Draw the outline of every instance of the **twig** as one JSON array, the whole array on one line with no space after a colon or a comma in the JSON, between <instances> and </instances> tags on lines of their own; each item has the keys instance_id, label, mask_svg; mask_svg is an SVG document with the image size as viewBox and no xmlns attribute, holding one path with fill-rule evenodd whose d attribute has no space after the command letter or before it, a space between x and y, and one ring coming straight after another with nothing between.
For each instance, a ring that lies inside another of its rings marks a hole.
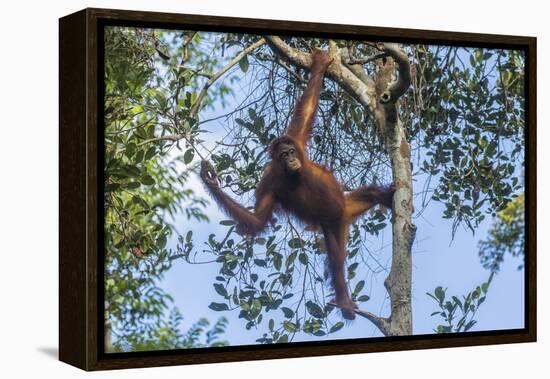
<instances>
[{"instance_id":1,"label":"twig","mask_svg":"<svg viewBox=\"0 0 550 379\"><path fill-rule=\"evenodd\" d=\"M389 336L389 328L390 324L388 319L378 316L370 312L364 310L356 309L353 311L358 315L363 317L372 322L385 336ZM333 302L329 302L328 304L335 307L340 308L337 304Z\"/></svg>"},{"instance_id":2,"label":"twig","mask_svg":"<svg viewBox=\"0 0 550 379\"><path fill-rule=\"evenodd\" d=\"M238 54L227 64L218 72L211 77L204 85L196 100L193 104L190 111L191 117L197 114L201 104L210 86L217 80L222 76L231 68L237 64L248 54L252 51L261 46L266 42L264 38L260 38L260 39L243 50Z\"/></svg>"}]
</instances>

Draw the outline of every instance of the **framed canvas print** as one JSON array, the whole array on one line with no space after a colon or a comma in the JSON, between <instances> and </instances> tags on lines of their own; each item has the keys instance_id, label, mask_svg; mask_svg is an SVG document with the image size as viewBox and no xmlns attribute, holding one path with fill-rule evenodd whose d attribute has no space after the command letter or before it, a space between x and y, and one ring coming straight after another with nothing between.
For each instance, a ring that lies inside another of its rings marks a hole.
<instances>
[{"instance_id":1,"label":"framed canvas print","mask_svg":"<svg viewBox=\"0 0 550 379\"><path fill-rule=\"evenodd\" d=\"M536 38L474 34L97 9L87 9L60 19L60 360L90 370L536 341L536 151Z\"/></svg>"}]
</instances>

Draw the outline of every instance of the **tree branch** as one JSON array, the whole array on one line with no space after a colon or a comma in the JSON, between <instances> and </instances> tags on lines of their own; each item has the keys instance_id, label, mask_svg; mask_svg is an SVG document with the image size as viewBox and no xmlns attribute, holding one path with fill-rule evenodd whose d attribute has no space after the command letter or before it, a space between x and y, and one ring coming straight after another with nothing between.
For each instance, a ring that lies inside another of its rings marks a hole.
<instances>
[{"instance_id":1,"label":"tree branch","mask_svg":"<svg viewBox=\"0 0 550 379\"><path fill-rule=\"evenodd\" d=\"M182 139L187 139L187 134L183 133L180 134L170 135L161 136L148 139L143 141L136 145L139 146L137 147L150 143L160 141L170 141L177 142Z\"/></svg>"},{"instance_id":2,"label":"tree branch","mask_svg":"<svg viewBox=\"0 0 550 379\"><path fill-rule=\"evenodd\" d=\"M385 53L380 53L367 57L360 59L362 58L353 57L350 53L349 55L349 59L346 63L350 64L351 65L363 65L372 61L386 57L389 54Z\"/></svg>"},{"instance_id":3,"label":"tree branch","mask_svg":"<svg viewBox=\"0 0 550 379\"><path fill-rule=\"evenodd\" d=\"M345 66L357 76L362 82L371 87L374 86L374 82L372 78L366 73L362 66L360 62L351 58L351 55L348 49L341 50L342 62Z\"/></svg>"},{"instance_id":4,"label":"tree branch","mask_svg":"<svg viewBox=\"0 0 550 379\"><path fill-rule=\"evenodd\" d=\"M259 40L252 44L247 47L238 54L218 72L216 74L212 75L210 79L206 82L198 96L196 100L193 104L190 111L191 117L197 114L201 104L208 90L213 84L217 80L222 76L248 54L252 51L261 46L266 42L264 38L260 38Z\"/></svg>"},{"instance_id":5,"label":"tree branch","mask_svg":"<svg viewBox=\"0 0 550 379\"><path fill-rule=\"evenodd\" d=\"M367 319L373 323L382 333L385 337L389 335L390 327L390 322L385 318L378 316L377 316L370 312L362 310L356 310L355 313Z\"/></svg>"},{"instance_id":6,"label":"tree branch","mask_svg":"<svg viewBox=\"0 0 550 379\"><path fill-rule=\"evenodd\" d=\"M387 93L381 96L381 101L386 103L389 102L395 103L407 90L411 83L410 64L406 54L396 43L381 43L377 44L377 48L393 58L397 64L398 77L396 81L391 84L387 90Z\"/></svg>"},{"instance_id":7,"label":"tree branch","mask_svg":"<svg viewBox=\"0 0 550 379\"><path fill-rule=\"evenodd\" d=\"M326 75L359 102L373 112L376 107L376 99L374 86L366 83L360 79L347 67L342 62L340 51L334 44L331 48L330 55L335 59L327 70ZM289 46L280 37L274 36L264 36L268 44L275 53L281 56L293 65L303 68L309 69L311 65L311 55Z\"/></svg>"},{"instance_id":8,"label":"tree branch","mask_svg":"<svg viewBox=\"0 0 550 379\"><path fill-rule=\"evenodd\" d=\"M383 335L387 336L389 333L390 323L388 319L378 316L370 312L364 310L356 309L355 312L358 315L370 321L381 331ZM328 304L337 308L339 308L338 304L333 302L329 302Z\"/></svg>"},{"instance_id":9,"label":"tree branch","mask_svg":"<svg viewBox=\"0 0 550 379\"><path fill-rule=\"evenodd\" d=\"M183 44L182 42L183 53L181 61L181 65L183 65L188 61L189 57L188 45L190 44L194 37L197 33L196 31L187 31L183 33Z\"/></svg>"}]
</instances>

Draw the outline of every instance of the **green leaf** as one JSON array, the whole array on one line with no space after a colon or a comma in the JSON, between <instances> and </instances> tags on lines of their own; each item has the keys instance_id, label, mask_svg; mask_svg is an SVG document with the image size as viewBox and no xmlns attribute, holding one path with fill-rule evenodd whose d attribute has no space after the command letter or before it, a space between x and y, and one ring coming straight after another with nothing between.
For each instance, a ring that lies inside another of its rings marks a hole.
<instances>
[{"instance_id":1,"label":"green leaf","mask_svg":"<svg viewBox=\"0 0 550 379\"><path fill-rule=\"evenodd\" d=\"M154 147L150 147L146 152L144 158L144 160L148 160L152 158L155 154L156 152L156 148Z\"/></svg>"},{"instance_id":2,"label":"green leaf","mask_svg":"<svg viewBox=\"0 0 550 379\"><path fill-rule=\"evenodd\" d=\"M353 292L356 295L364 288L365 282L366 281L362 280L357 283Z\"/></svg>"},{"instance_id":3,"label":"green leaf","mask_svg":"<svg viewBox=\"0 0 550 379\"><path fill-rule=\"evenodd\" d=\"M149 206L149 205L143 198L138 195L134 195L132 198L132 202L137 205L139 205L145 208L148 208Z\"/></svg>"},{"instance_id":4,"label":"green leaf","mask_svg":"<svg viewBox=\"0 0 550 379\"><path fill-rule=\"evenodd\" d=\"M280 270L282 266L282 257L280 254L276 253L274 253L273 256L273 263L274 267L277 271L281 271Z\"/></svg>"},{"instance_id":5,"label":"green leaf","mask_svg":"<svg viewBox=\"0 0 550 379\"><path fill-rule=\"evenodd\" d=\"M251 318L255 318L260 314L262 306L261 302L257 299L254 299L251 306L250 315Z\"/></svg>"},{"instance_id":6,"label":"green leaf","mask_svg":"<svg viewBox=\"0 0 550 379\"><path fill-rule=\"evenodd\" d=\"M165 247L167 242L167 238L166 235L161 235L157 240L157 247L161 249Z\"/></svg>"},{"instance_id":7,"label":"green leaf","mask_svg":"<svg viewBox=\"0 0 550 379\"><path fill-rule=\"evenodd\" d=\"M121 170L124 174L125 175L129 177L136 177L140 175L141 173L140 169L137 167L133 165L127 165L123 167L122 166Z\"/></svg>"},{"instance_id":8,"label":"green leaf","mask_svg":"<svg viewBox=\"0 0 550 379\"><path fill-rule=\"evenodd\" d=\"M275 342L278 343L287 343L288 341L288 335L284 334L285 335L281 335L279 339Z\"/></svg>"},{"instance_id":9,"label":"green leaf","mask_svg":"<svg viewBox=\"0 0 550 379\"><path fill-rule=\"evenodd\" d=\"M291 267L295 260L297 256L297 254L296 252L292 252L287 258L285 264L287 270Z\"/></svg>"},{"instance_id":10,"label":"green leaf","mask_svg":"<svg viewBox=\"0 0 550 379\"><path fill-rule=\"evenodd\" d=\"M193 161L194 155L195 153L193 148L189 148L184 154L184 163L187 164L191 163L192 159Z\"/></svg>"},{"instance_id":11,"label":"green leaf","mask_svg":"<svg viewBox=\"0 0 550 379\"><path fill-rule=\"evenodd\" d=\"M258 266L262 267L266 267L267 265L266 261L262 259L254 259L254 263Z\"/></svg>"},{"instance_id":12,"label":"green leaf","mask_svg":"<svg viewBox=\"0 0 550 379\"><path fill-rule=\"evenodd\" d=\"M216 311L225 311L230 309L226 303L218 303L212 302L208 307L213 310Z\"/></svg>"},{"instance_id":13,"label":"green leaf","mask_svg":"<svg viewBox=\"0 0 550 379\"><path fill-rule=\"evenodd\" d=\"M462 309L463 307L462 303L456 296L452 296L453 301Z\"/></svg>"},{"instance_id":14,"label":"green leaf","mask_svg":"<svg viewBox=\"0 0 550 379\"><path fill-rule=\"evenodd\" d=\"M288 321L284 321L283 324L284 330L290 333L293 333L297 331L297 325L293 323Z\"/></svg>"},{"instance_id":15,"label":"green leaf","mask_svg":"<svg viewBox=\"0 0 550 379\"><path fill-rule=\"evenodd\" d=\"M137 164L138 163L140 163L143 159L144 155L144 151L143 150L139 150L135 156L133 162Z\"/></svg>"},{"instance_id":16,"label":"green leaf","mask_svg":"<svg viewBox=\"0 0 550 379\"><path fill-rule=\"evenodd\" d=\"M303 253L300 253L298 258L299 258L300 263L304 264L302 265L307 265L308 263L308 258L306 254L302 252Z\"/></svg>"},{"instance_id":17,"label":"green leaf","mask_svg":"<svg viewBox=\"0 0 550 379\"><path fill-rule=\"evenodd\" d=\"M224 156L217 166L217 171L220 172L225 170L231 166L232 160L229 156Z\"/></svg>"},{"instance_id":18,"label":"green leaf","mask_svg":"<svg viewBox=\"0 0 550 379\"><path fill-rule=\"evenodd\" d=\"M117 190L121 186L120 183L118 183L112 182L114 183L109 183L105 185L105 191L108 192L113 192Z\"/></svg>"},{"instance_id":19,"label":"green leaf","mask_svg":"<svg viewBox=\"0 0 550 379\"><path fill-rule=\"evenodd\" d=\"M344 324L342 321L339 321L330 328L329 332L332 333L333 333L343 328Z\"/></svg>"},{"instance_id":20,"label":"green leaf","mask_svg":"<svg viewBox=\"0 0 550 379\"><path fill-rule=\"evenodd\" d=\"M322 318L324 317L324 313L320 306L316 304L311 301L308 301L306 304L306 308L308 312L312 316L316 318Z\"/></svg>"},{"instance_id":21,"label":"green leaf","mask_svg":"<svg viewBox=\"0 0 550 379\"><path fill-rule=\"evenodd\" d=\"M464 332L465 332L472 328L477 322L478 321L472 320L469 322L468 322L464 328Z\"/></svg>"},{"instance_id":22,"label":"green leaf","mask_svg":"<svg viewBox=\"0 0 550 379\"><path fill-rule=\"evenodd\" d=\"M484 296L482 297L480 297L477 303L478 308L485 300L487 298Z\"/></svg>"},{"instance_id":23,"label":"green leaf","mask_svg":"<svg viewBox=\"0 0 550 379\"><path fill-rule=\"evenodd\" d=\"M236 222L232 220L224 220L220 221L220 224L226 226L232 226L236 224Z\"/></svg>"},{"instance_id":24,"label":"green leaf","mask_svg":"<svg viewBox=\"0 0 550 379\"><path fill-rule=\"evenodd\" d=\"M438 286L435 290L434 292L435 296L438 300L442 304L445 298L445 292L441 286Z\"/></svg>"},{"instance_id":25,"label":"green leaf","mask_svg":"<svg viewBox=\"0 0 550 379\"><path fill-rule=\"evenodd\" d=\"M281 309L283 312L285 317L288 318L292 318L294 315L294 311L289 308L285 307L282 307Z\"/></svg>"},{"instance_id":26,"label":"green leaf","mask_svg":"<svg viewBox=\"0 0 550 379\"><path fill-rule=\"evenodd\" d=\"M351 264L348 268L348 273L350 273L356 270L359 264L358 262L355 262Z\"/></svg>"},{"instance_id":27,"label":"green leaf","mask_svg":"<svg viewBox=\"0 0 550 379\"><path fill-rule=\"evenodd\" d=\"M511 80L512 76L512 72L508 71L506 71L502 73L502 83L504 86L508 86Z\"/></svg>"},{"instance_id":28,"label":"green leaf","mask_svg":"<svg viewBox=\"0 0 550 379\"><path fill-rule=\"evenodd\" d=\"M151 185L155 184L155 181L153 177L149 175L145 175L145 176L141 178L141 183L145 185Z\"/></svg>"},{"instance_id":29,"label":"green leaf","mask_svg":"<svg viewBox=\"0 0 550 379\"><path fill-rule=\"evenodd\" d=\"M129 142L125 149L125 155L130 159L135 152L135 150L137 145L135 143L131 142L130 144Z\"/></svg>"},{"instance_id":30,"label":"green leaf","mask_svg":"<svg viewBox=\"0 0 550 379\"><path fill-rule=\"evenodd\" d=\"M297 237L290 240L288 242L289 247L294 248L300 248L304 246L304 242L301 238Z\"/></svg>"},{"instance_id":31,"label":"green leaf","mask_svg":"<svg viewBox=\"0 0 550 379\"><path fill-rule=\"evenodd\" d=\"M214 288L218 294L224 297L226 297L228 294L226 289L222 284L218 283L215 283L213 284Z\"/></svg>"},{"instance_id":32,"label":"green leaf","mask_svg":"<svg viewBox=\"0 0 550 379\"><path fill-rule=\"evenodd\" d=\"M247 55L246 55L239 61L239 65L242 71L245 73L247 72L249 67L249 63Z\"/></svg>"}]
</instances>

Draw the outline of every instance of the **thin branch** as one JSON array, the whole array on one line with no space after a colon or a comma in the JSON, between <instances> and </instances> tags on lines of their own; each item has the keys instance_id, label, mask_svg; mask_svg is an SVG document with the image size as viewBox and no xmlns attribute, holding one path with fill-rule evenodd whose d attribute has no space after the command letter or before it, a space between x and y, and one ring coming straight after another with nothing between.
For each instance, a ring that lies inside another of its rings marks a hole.
<instances>
[{"instance_id":1,"label":"thin branch","mask_svg":"<svg viewBox=\"0 0 550 379\"><path fill-rule=\"evenodd\" d=\"M206 82L198 96L196 100L193 104L190 111L191 117L197 114L201 104L208 91L209 87L211 87L215 81L219 79L222 76L230 69L237 64L248 54L252 51L261 46L266 42L264 38L260 38L259 40L252 44L247 47L238 54L218 72L216 74L212 75L210 79Z\"/></svg>"},{"instance_id":2,"label":"thin branch","mask_svg":"<svg viewBox=\"0 0 550 379\"><path fill-rule=\"evenodd\" d=\"M388 336L389 332L390 323L388 319L378 316L370 312L364 310L354 309L356 314L365 318L370 321L381 331L383 335ZM327 304L339 308L338 304L331 302Z\"/></svg>"},{"instance_id":3,"label":"thin branch","mask_svg":"<svg viewBox=\"0 0 550 379\"><path fill-rule=\"evenodd\" d=\"M277 55L273 55L273 56L266 54L257 54L256 57L260 60L264 61L268 61L276 63L282 67L290 74L299 82L303 84L307 84L307 81L302 78L282 59Z\"/></svg>"},{"instance_id":4,"label":"thin branch","mask_svg":"<svg viewBox=\"0 0 550 379\"><path fill-rule=\"evenodd\" d=\"M137 147L150 143L160 141L170 141L177 142L182 139L187 139L187 134L183 133L179 134L173 135L168 135L156 137L149 139L143 141L136 145L139 146Z\"/></svg>"},{"instance_id":5,"label":"thin branch","mask_svg":"<svg viewBox=\"0 0 550 379\"><path fill-rule=\"evenodd\" d=\"M353 57L350 53L349 59L346 63L350 64L351 65L355 65L360 64L358 65L363 65L372 61L386 57L389 54L385 53L380 53L364 58Z\"/></svg>"},{"instance_id":6,"label":"thin branch","mask_svg":"<svg viewBox=\"0 0 550 379\"><path fill-rule=\"evenodd\" d=\"M248 54L265 43L265 39L263 37L246 48L238 54L216 74L210 75L208 80L203 87L196 100L193 104L190 111L190 116L192 117L196 115L205 96L210 86ZM188 139L186 133L180 133L182 134L168 135L153 138L140 142L138 146L144 145L150 143L160 141L170 141L177 142L182 139Z\"/></svg>"},{"instance_id":7,"label":"thin branch","mask_svg":"<svg viewBox=\"0 0 550 379\"><path fill-rule=\"evenodd\" d=\"M356 310L355 313L367 319L373 323L382 333L383 335L388 336L389 334L390 326L390 322L385 318L377 316L370 312L362 310Z\"/></svg>"},{"instance_id":8,"label":"thin branch","mask_svg":"<svg viewBox=\"0 0 550 379\"><path fill-rule=\"evenodd\" d=\"M346 49L342 49L341 52L342 59L342 63L352 72L364 83L369 86L374 86L374 82L372 78L367 74L362 66L358 61L351 58L351 53Z\"/></svg>"}]
</instances>

